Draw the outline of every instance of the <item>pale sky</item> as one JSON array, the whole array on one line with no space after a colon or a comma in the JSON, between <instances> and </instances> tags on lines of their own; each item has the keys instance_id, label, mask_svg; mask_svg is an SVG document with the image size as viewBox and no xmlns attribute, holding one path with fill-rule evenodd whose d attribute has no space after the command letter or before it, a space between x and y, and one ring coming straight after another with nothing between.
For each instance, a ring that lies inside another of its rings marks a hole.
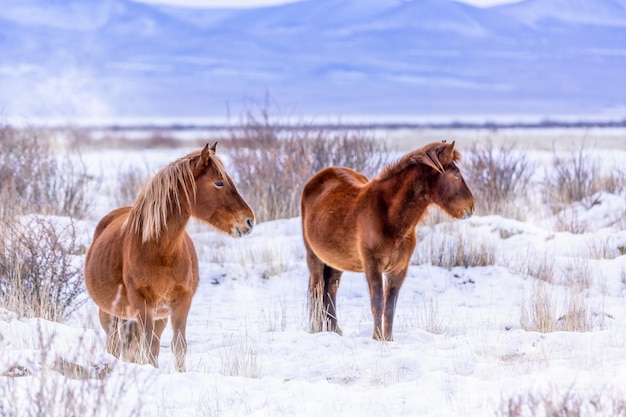
<instances>
[{"instance_id":1,"label":"pale sky","mask_svg":"<svg viewBox=\"0 0 626 417\"><path fill-rule=\"evenodd\" d=\"M166 4L176 5L190 7L219 7L244 8L258 6L266 6L283 4L293 2L298 0L134 0L136 1L145 3ZM501 4L518 2L523 0L454 0L460 2L470 4L481 7L486 7Z\"/></svg>"}]
</instances>

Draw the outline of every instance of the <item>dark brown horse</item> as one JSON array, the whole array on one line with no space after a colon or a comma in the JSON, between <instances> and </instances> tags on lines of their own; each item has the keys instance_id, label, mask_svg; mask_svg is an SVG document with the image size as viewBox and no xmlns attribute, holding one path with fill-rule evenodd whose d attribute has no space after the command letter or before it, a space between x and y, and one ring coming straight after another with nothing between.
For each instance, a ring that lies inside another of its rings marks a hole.
<instances>
[{"instance_id":1,"label":"dark brown horse","mask_svg":"<svg viewBox=\"0 0 626 417\"><path fill-rule=\"evenodd\" d=\"M331 330L341 334L336 315L336 296L343 271L365 272L369 287L374 324L373 339L393 341L393 320L397 298L416 244L416 226L432 202L456 218L466 218L474 213L474 200L456 164L460 156L453 143L438 142L427 145L404 156L397 162L385 168L379 176L370 181L363 175L349 168L332 167L322 170L307 182L302 192L301 207L304 240L310 274L309 293L311 327L312 331Z\"/></svg>"},{"instance_id":2,"label":"dark brown horse","mask_svg":"<svg viewBox=\"0 0 626 417\"><path fill-rule=\"evenodd\" d=\"M185 333L187 317L193 296L199 284L198 262L194 246L185 229L191 215L234 237L242 236L250 232L254 224L254 214L237 190L232 180L225 171L223 163L215 154L216 145L203 149L190 154L168 165L146 184L131 207L118 208L104 217L96 227L93 242L86 256L85 279L88 292L98 306L100 322L107 334L107 350L118 358L122 352L128 359L157 366L161 335L171 316L174 334L172 345L177 370L184 371L187 346ZM133 347L139 350L139 354L123 352ZM122 335L124 328L130 329L130 334Z\"/></svg>"}]
</instances>

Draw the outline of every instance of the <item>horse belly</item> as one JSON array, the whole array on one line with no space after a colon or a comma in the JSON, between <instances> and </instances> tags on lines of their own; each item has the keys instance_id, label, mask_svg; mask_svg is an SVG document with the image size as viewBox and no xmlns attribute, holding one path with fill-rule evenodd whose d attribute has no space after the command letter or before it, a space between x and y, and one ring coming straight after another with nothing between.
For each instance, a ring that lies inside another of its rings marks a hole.
<instances>
[{"instance_id":1,"label":"horse belly","mask_svg":"<svg viewBox=\"0 0 626 417\"><path fill-rule=\"evenodd\" d=\"M363 267L358 249L357 243L352 233L348 233L344 228L337 228L330 225L321 225L317 221L315 224L311 224L305 237L309 246L315 255L325 264L335 269L344 271L363 272Z\"/></svg>"},{"instance_id":2,"label":"horse belly","mask_svg":"<svg viewBox=\"0 0 626 417\"><path fill-rule=\"evenodd\" d=\"M343 271L359 272L363 272L363 267L362 263L358 257L354 256L346 257L341 255L346 253L345 251L337 252L330 252L322 249L316 252L314 249L315 253L320 259L325 264L335 269Z\"/></svg>"}]
</instances>

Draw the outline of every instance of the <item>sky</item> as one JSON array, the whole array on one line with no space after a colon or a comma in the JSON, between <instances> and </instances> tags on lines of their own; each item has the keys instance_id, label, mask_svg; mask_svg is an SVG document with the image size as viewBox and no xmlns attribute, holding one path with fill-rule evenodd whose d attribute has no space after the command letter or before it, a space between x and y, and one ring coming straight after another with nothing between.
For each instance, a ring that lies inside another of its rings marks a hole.
<instances>
[{"instance_id":1,"label":"sky","mask_svg":"<svg viewBox=\"0 0 626 417\"><path fill-rule=\"evenodd\" d=\"M166 4L176 5L190 7L229 7L242 8L260 6L269 6L283 4L297 1L299 0L134 0L136 1L145 3ZM457 0L455 1L474 5L480 7L487 7L502 4L519 2L523 0Z\"/></svg>"}]
</instances>

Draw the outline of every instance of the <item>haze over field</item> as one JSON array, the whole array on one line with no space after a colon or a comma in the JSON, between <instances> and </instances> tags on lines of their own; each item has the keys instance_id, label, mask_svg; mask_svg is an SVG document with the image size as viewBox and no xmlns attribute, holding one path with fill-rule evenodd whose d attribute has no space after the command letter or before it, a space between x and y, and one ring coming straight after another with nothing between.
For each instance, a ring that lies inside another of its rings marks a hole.
<instances>
[{"instance_id":1,"label":"haze over field","mask_svg":"<svg viewBox=\"0 0 626 417\"><path fill-rule=\"evenodd\" d=\"M224 118L229 114L238 115L242 108L270 93L286 112L318 118L420 120L469 117L481 118L518 117L623 120L626 107L626 87L622 81L626 68L626 4L617 0L528 0L486 8L448 0L399 1L311 0L260 8L215 9L182 7L126 0L48 2L41 0L4 3L0 15L0 113L12 120L56 119L63 122L93 119L157 119Z\"/></svg>"}]
</instances>

